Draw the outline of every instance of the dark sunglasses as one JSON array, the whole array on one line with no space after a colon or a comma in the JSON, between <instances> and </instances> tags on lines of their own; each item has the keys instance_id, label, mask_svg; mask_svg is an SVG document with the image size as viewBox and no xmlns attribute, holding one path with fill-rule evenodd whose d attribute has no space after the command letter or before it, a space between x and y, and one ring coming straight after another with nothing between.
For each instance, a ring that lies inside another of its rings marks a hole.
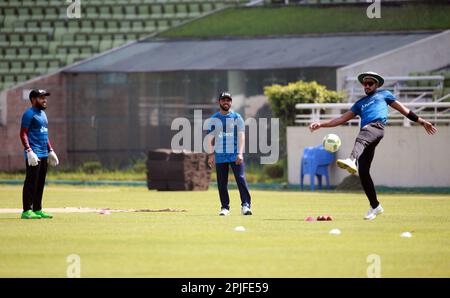
<instances>
[{"instance_id":1,"label":"dark sunglasses","mask_svg":"<svg viewBox=\"0 0 450 298\"><path fill-rule=\"evenodd\" d=\"M223 98L219 100L221 100L227 102L232 102L232 100L228 98Z\"/></svg>"},{"instance_id":2,"label":"dark sunglasses","mask_svg":"<svg viewBox=\"0 0 450 298\"><path fill-rule=\"evenodd\" d=\"M376 83L371 81L369 82L363 82L363 86L367 86L371 87Z\"/></svg>"}]
</instances>

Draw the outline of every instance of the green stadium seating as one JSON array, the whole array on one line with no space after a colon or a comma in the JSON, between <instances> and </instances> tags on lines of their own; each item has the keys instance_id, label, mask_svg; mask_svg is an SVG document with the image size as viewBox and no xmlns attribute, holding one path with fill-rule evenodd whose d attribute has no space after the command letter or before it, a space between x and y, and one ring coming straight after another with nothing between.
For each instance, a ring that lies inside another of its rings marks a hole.
<instances>
[{"instance_id":1,"label":"green stadium seating","mask_svg":"<svg viewBox=\"0 0 450 298\"><path fill-rule=\"evenodd\" d=\"M157 28L156 21L152 20L147 20L149 21L145 21L145 31L150 31L148 32L156 31Z\"/></svg>"},{"instance_id":2,"label":"green stadium seating","mask_svg":"<svg viewBox=\"0 0 450 298\"><path fill-rule=\"evenodd\" d=\"M38 59L43 55L44 51L43 52L42 48L33 48L31 49L30 58L34 59Z\"/></svg>"},{"instance_id":3,"label":"green stadium seating","mask_svg":"<svg viewBox=\"0 0 450 298\"><path fill-rule=\"evenodd\" d=\"M125 33L130 31L131 29L131 21L127 20L128 21L124 21L120 23L120 25L119 32L123 32Z\"/></svg>"},{"instance_id":4,"label":"green stadium seating","mask_svg":"<svg viewBox=\"0 0 450 298\"><path fill-rule=\"evenodd\" d=\"M3 71L1 72L5 71L6 72L4 73L9 72L9 62L5 61L0 61L0 71Z\"/></svg>"},{"instance_id":5,"label":"green stadium seating","mask_svg":"<svg viewBox=\"0 0 450 298\"><path fill-rule=\"evenodd\" d=\"M124 39L117 39L116 41L116 38L113 42L113 47L118 47L124 44L125 42L126 44L126 40Z\"/></svg>"},{"instance_id":6,"label":"green stadium seating","mask_svg":"<svg viewBox=\"0 0 450 298\"><path fill-rule=\"evenodd\" d=\"M132 17L136 16L136 7L132 5L127 5L129 6L125 6L125 16L127 16L129 18L134 18Z\"/></svg>"},{"instance_id":7,"label":"green stadium seating","mask_svg":"<svg viewBox=\"0 0 450 298\"><path fill-rule=\"evenodd\" d=\"M217 2L219 3L214 3L214 8L215 10L219 10L224 8L228 6L226 4L222 2Z\"/></svg>"},{"instance_id":8,"label":"green stadium seating","mask_svg":"<svg viewBox=\"0 0 450 298\"><path fill-rule=\"evenodd\" d=\"M36 32L40 31L39 28L39 22L37 21L26 21L24 27L25 25L25 27L28 33L29 32Z\"/></svg>"},{"instance_id":9,"label":"green stadium seating","mask_svg":"<svg viewBox=\"0 0 450 298\"><path fill-rule=\"evenodd\" d=\"M80 28L79 32L85 33L89 33L92 32L93 28L93 25L91 20L84 20L84 19L81 21Z\"/></svg>"},{"instance_id":10,"label":"green stadium seating","mask_svg":"<svg viewBox=\"0 0 450 298\"><path fill-rule=\"evenodd\" d=\"M49 0L49 5L52 6L58 6L65 5L65 2L64 1L56 0Z\"/></svg>"},{"instance_id":11,"label":"green stadium seating","mask_svg":"<svg viewBox=\"0 0 450 298\"><path fill-rule=\"evenodd\" d=\"M112 8L112 18L117 19L122 19L124 17L124 13L123 8L122 6L115 6L113 7Z\"/></svg>"},{"instance_id":12,"label":"green stadium seating","mask_svg":"<svg viewBox=\"0 0 450 298\"><path fill-rule=\"evenodd\" d=\"M104 1L102 0L93 0L89 2L92 4L95 5L103 5Z\"/></svg>"},{"instance_id":13,"label":"green stadium seating","mask_svg":"<svg viewBox=\"0 0 450 298\"><path fill-rule=\"evenodd\" d=\"M49 62L48 65L49 68L58 68L60 66L60 62L57 60L53 60Z\"/></svg>"},{"instance_id":14,"label":"green stadium seating","mask_svg":"<svg viewBox=\"0 0 450 298\"><path fill-rule=\"evenodd\" d=\"M52 7L49 7L45 9L44 13L46 18L57 18L59 14L59 12L56 8Z\"/></svg>"},{"instance_id":15,"label":"green stadium seating","mask_svg":"<svg viewBox=\"0 0 450 298\"><path fill-rule=\"evenodd\" d=\"M236 4L236 0L94 0L82 1L82 19L68 19L67 14L68 5L65 0L0 0L0 90L36 76L52 72L66 65L89 57L95 54L147 36L155 32L168 29L188 19L198 17L213 10Z\"/></svg>"},{"instance_id":16,"label":"green stadium seating","mask_svg":"<svg viewBox=\"0 0 450 298\"><path fill-rule=\"evenodd\" d=\"M25 18L26 19L30 18L31 13L28 7L18 7L16 11L18 16L21 18Z\"/></svg>"},{"instance_id":17,"label":"green stadium seating","mask_svg":"<svg viewBox=\"0 0 450 298\"><path fill-rule=\"evenodd\" d=\"M68 23L67 27L67 31L73 33L78 32L80 29L79 24L80 26L80 21L78 20L69 20Z\"/></svg>"},{"instance_id":18,"label":"green stadium seating","mask_svg":"<svg viewBox=\"0 0 450 298\"><path fill-rule=\"evenodd\" d=\"M32 8L31 12L29 17L25 17L24 19L28 19L37 20L43 19L43 17L45 14L46 9L50 9L53 7L34 7L36 8Z\"/></svg>"},{"instance_id":19,"label":"green stadium seating","mask_svg":"<svg viewBox=\"0 0 450 298\"><path fill-rule=\"evenodd\" d=\"M93 6L90 6L86 8L85 12L84 12L87 17L90 18L96 18L98 15L97 8ZM117 7L120 8L121 10L121 7Z\"/></svg>"},{"instance_id":20,"label":"green stadium seating","mask_svg":"<svg viewBox=\"0 0 450 298\"><path fill-rule=\"evenodd\" d=\"M167 20L159 20L157 21L157 25L158 31L160 31L167 30L170 26L169 21Z\"/></svg>"},{"instance_id":21,"label":"green stadium seating","mask_svg":"<svg viewBox=\"0 0 450 298\"><path fill-rule=\"evenodd\" d=\"M74 42L74 34L65 34L61 36L60 44L63 45L69 45L69 46L73 44Z\"/></svg>"},{"instance_id":22,"label":"green stadium seating","mask_svg":"<svg viewBox=\"0 0 450 298\"><path fill-rule=\"evenodd\" d=\"M4 15L7 16L14 16L16 15L16 11L15 8L4 8L3 11Z\"/></svg>"},{"instance_id":23,"label":"green stadium seating","mask_svg":"<svg viewBox=\"0 0 450 298\"><path fill-rule=\"evenodd\" d=\"M187 18L188 16L188 9L187 5L183 3L180 3L176 5L176 17L179 18Z\"/></svg>"},{"instance_id":24,"label":"green stadium seating","mask_svg":"<svg viewBox=\"0 0 450 298\"><path fill-rule=\"evenodd\" d=\"M102 52L112 47L112 40L102 40L101 42L100 40L99 47L99 51Z\"/></svg>"},{"instance_id":25,"label":"green stadium seating","mask_svg":"<svg viewBox=\"0 0 450 298\"><path fill-rule=\"evenodd\" d=\"M24 67L23 72L28 73L33 73L35 70L35 65L34 61L27 61L24 63Z\"/></svg>"},{"instance_id":26,"label":"green stadium seating","mask_svg":"<svg viewBox=\"0 0 450 298\"><path fill-rule=\"evenodd\" d=\"M16 77L16 81L21 82L26 81L28 78L29 77L25 74L17 74Z\"/></svg>"},{"instance_id":27,"label":"green stadium seating","mask_svg":"<svg viewBox=\"0 0 450 298\"><path fill-rule=\"evenodd\" d=\"M37 73L41 74L45 74L47 71L48 66L47 68L48 62L46 61L37 61L36 63L36 67L35 69Z\"/></svg>"},{"instance_id":28,"label":"green stadium seating","mask_svg":"<svg viewBox=\"0 0 450 298\"><path fill-rule=\"evenodd\" d=\"M111 17L111 13L110 8L109 6L102 6L100 7L99 8L99 16L102 18L109 18Z\"/></svg>"},{"instance_id":29,"label":"green stadium seating","mask_svg":"<svg viewBox=\"0 0 450 298\"><path fill-rule=\"evenodd\" d=\"M164 17L169 18L175 18L176 16L175 5L173 4L165 4L164 7Z\"/></svg>"},{"instance_id":30,"label":"green stadium seating","mask_svg":"<svg viewBox=\"0 0 450 298\"><path fill-rule=\"evenodd\" d=\"M141 17L146 17L150 16L150 7L148 5L142 4L143 5L139 5L137 9L138 15Z\"/></svg>"},{"instance_id":31,"label":"green stadium seating","mask_svg":"<svg viewBox=\"0 0 450 298\"><path fill-rule=\"evenodd\" d=\"M4 33L0 33L0 42L8 42L8 34Z\"/></svg>"},{"instance_id":32,"label":"green stadium seating","mask_svg":"<svg viewBox=\"0 0 450 298\"><path fill-rule=\"evenodd\" d=\"M35 36L34 34L26 33L22 35L23 43L26 45L32 46L36 45L36 41L34 36Z\"/></svg>"},{"instance_id":33,"label":"green stadium seating","mask_svg":"<svg viewBox=\"0 0 450 298\"><path fill-rule=\"evenodd\" d=\"M25 26L25 21L19 20L15 20L8 29L9 29L15 32L27 32L26 25ZM3 29L6 30L6 29L7 28Z\"/></svg>"},{"instance_id":34,"label":"green stadium seating","mask_svg":"<svg viewBox=\"0 0 450 298\"><path fill-rule=\"evenodd\" d=\"M4 57L7 59L14 59L16 56L16 48L9 48L5 49L4 53Z\"/></svg>"},{"instance_id":35,"label":"green stadium seating","mask_svg":"<svg viewBox=\"0 0 450 298\"><path fill-rule=\"evenodd\" d=\"M161 5L157 4L151 6L151 16L155 18L159 18L163 17L163 9Z\"/></svg>"},{"instance_id":36,"label":"green stadium seating","mask_svg":"<svg viewBox=\"0 0 450 298\"><path fill-rule=\"evenodd\" d=\"M111 20L106 22L106 32L112 32L110 33L117 32L119 31L119 26L118 22L114 21L116 20Z\"/></svg>"},{"instance_id":37,"label":"green stadium seating","mask_svg":"<svg viewBox=\"0 0 450 298\"><path fill-rule=\"evenodd\" d=\"M13 47L20 46L23 44L21 38L20 34L14 33L15 34L10 34L9 37L10 46L15 46Z\"/></svg>"},{"instance_id":38,"label":"green stadium seating","mask_svg":"<svg viewBox=\"0 0 450 298\"><path fill-rule=\"evenodd\" d=\"M4 83L9 85L13 85L16 82L15 77L14 75L8 74L6 75L4 75Z\"/></svg>"},{"instance_id":39,"label":"green stadium seating","mask_svg":"<svg viewBox=\"0 0 450 298\"><path fill-rule=\"evenodd\" d=\"M190 3L189 6L189 17L199 17L197 16L201 15L200 8L200 4L198 3Z\"/></svg>"},{"instance_id":40,"label":"green stadium seating","mask_svg":"<svg viewBox=\"0 0 450 298\"><path fill-rule=\"evenodd\" d=\"M172 21L171 19L170 26L170 27L174 27L182 24L184 22L181 20L177 19L173 19Z\"/></svg>"},{"instance_id":41,"label":"green stadium seating","mask_svg":"<svg viewBox=\"0 0 450 298\"><path fill-rule=\"evenodd\" d=\"M134 21L133 20L132 25L131 31L134 32L141 32L145 31L144 26L142 21Z\"/></svg>"},{"instance_id":42,"label":"green stadium seating","mask_svg":"<svg viewBox=\"0 0 450 298\"><path fill-rule=\"evenodd\" d=\"M213 10L214 8L212 3L203 3L201 7L202 7L202 12L209 12Z\"/></svg>"},{"instance_id":43,"label":"green stadium seating","mask_svg":"<svg viewBox=\"0 0 450 298\"><path fill-rule=\"evenodd\" d=\"M102 20L95 20L93 23L93 30L94 32L99 33L106 32L106 26L104 21Z\"/></svg>"},{"instance_id":44,"label":"green stadium seating","mask_svg":"<svg viewBox=\"0 0 450 298\"><path fill-rule=\"evenodd\" d=\"M49 32L53 31L53 25L51 21L44 20L39 23L40 27L40 32ZM28 23L27 26L28 28Z\"/></svg>"},{"instance_id":45,"label":"green stadium seating","mask_svg":"<svg viewBox=\"0 0 450 298\"><path fill-rule=\"evenodd\" d=\"M74 39L73 44L77 45L78 46L84 45L87 44L88 40L89 40L87 35L85 34L76 34L75 37L75 41Z\"/></svg>"},{"instance_id":46,"label":"green stadium seating","mask_svg":"<svg viewBox=\"0 0 450 298\"><path fill-rule=\"evenodd\" d=\"M30 48L26 47L20 47L17 52L18 54L17 56L22 58L25 59L29 57L30 55Z\"/></svg>"},{"instance_id":47,"label":"green stadium seating","mask_svg":"<svg viewBox=\"0 0 450 298\"><path fill-rule=\"evenodd\" d=\"M17 73L21 71L22 67L22 62L20 61L14 61L10 63L10 71L14 73Z\"/></svg>"}]
</instances>

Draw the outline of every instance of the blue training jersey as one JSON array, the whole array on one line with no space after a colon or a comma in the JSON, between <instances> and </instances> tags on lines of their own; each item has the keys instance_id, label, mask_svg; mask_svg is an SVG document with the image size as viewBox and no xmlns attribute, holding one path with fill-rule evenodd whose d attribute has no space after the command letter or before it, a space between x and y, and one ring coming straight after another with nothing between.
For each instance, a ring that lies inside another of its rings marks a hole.
<instances>
[{"instance_id":1,"label":"blue training jersey","mask_svg":"<svg viewBox=\"0 0 450 298\"><path fill-rule=\"evenodd\" d=\"M48 122L46 114L44 111L33 107L31 107L23 114L21 123L21 127L28 129L28 141L30 146L33 151L39 158L44 157L48 157ZM25 158L27 158L26 153L25 154Z\"/></svg>"},{"instance_id":2,"label":"blue training jersey","mask_svg":"<svg viewBox=\"0 0 450 298\"><path fill-rule=\"evenodd\" d=\"M235 162L238 154L238 132L245 132L245 125L243 119L239 113L231 111L227 115L222 115L219 111L210 117L208 124L208 133L212 133L215 139L214 151L215 153L215 162L218 163Z\"/></svg>"},{"instance_id":3,"label":"blue training jersey","mask_svg":"<svg viewBox=\"0 0 450 298\"><path fill-rule=\"evenodd\" d=\"M394 95L390 91L386 90L378 90L370 95L364 97L359 100L351 107L351 111L356 115L360 116L361 120L361 128L368 124L373 122L380 121L384 124L386 124L388 115L388 105L392 104L396 99Z\"/></svg>"}]
</instances>

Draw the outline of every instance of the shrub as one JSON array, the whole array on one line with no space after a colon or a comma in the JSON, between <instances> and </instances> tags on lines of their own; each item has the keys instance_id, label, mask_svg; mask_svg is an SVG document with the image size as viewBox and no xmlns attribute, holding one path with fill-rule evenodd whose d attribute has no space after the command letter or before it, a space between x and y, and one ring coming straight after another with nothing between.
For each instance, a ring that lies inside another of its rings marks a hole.
<instances>
[{"instance_id":1,"label":"shrub","mask_svg":"<svg viewBox=\"0 0 450 298\"><path fill-rule=\"evenodd\" d=\"M284 168L281 163L277 163L275 164L265 165L264 170L265 173L268 177L273 179L282 178L284 174Z\"/></svg>"},{"instance_id":2,"label":"shrub","mask_svg":"<svg viewBox=\"0 0 450 298\"><path fill-rule=\"evenodd\" d=\"M297 110L294 106L298 103L333 103L342 102L346 93L327 90L325 86L321 85L314 81L311 82L299 81L284 86L276 84L271 86L266 86L264 89L264 93L268 98L271 105L274 116L280 118L280 156L286 156L286 127L295 125L296 114L304 113L308 111Z\"/></svg>"},{"instance_id":3,"label":"shrub","mask_svg":"<svg viewBox=\"0 0 450 298\"><path fill-rule=\"evenodd\" d=\"M311 82L299 81L284 86L276 84L271 86L266 86L264 89L264 93L268 98L275 116L280 118L281 125L285 126L295 125L295 118L297 113L300 112L294 107L298 103L333 103L342 102L345 95L341 92L327 90L325 86L321 85L314 81Z\"/></svg>"},{"instance_id":4,"label":"shrub","mask_svg":"<svg viewBox=\"0 0 450 298\"><path fill-rule=\"evenodd\" d=\"M100 172L101 170L102 172L103 167L101 163L97 161L89 161L91 162L86 162L81 165L80 169L82 172L91 174Z\"/></svg>"},{"instance_id":5,"label":"shrub","mask_svg":"<svg viewBox=\"0 0 450 298\"><path fill-rule=\"evenodd\" d=\"M147 169L147 166L145 161L138 161L134 163L132 169L133 167L133 171L137 173L146 173Z\"/></svg>"}]
</instances>

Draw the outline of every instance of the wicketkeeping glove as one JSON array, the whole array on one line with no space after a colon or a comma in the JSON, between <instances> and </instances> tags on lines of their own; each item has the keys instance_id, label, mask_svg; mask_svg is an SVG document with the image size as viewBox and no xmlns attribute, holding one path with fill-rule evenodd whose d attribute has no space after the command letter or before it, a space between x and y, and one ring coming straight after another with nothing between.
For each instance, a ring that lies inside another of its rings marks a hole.
<instances>
[{"instance_id":1,"label":"wicketkeeping glove","mask_svg":"<svg viewBox=\"0 0 450 298\"><path fill-rule=\"evenodd\" d=\"M48 160L51 166L56 166L60 163L59 162L58 158L56 154L53 150L48 153Z\"/></svg>"},{"instance_id":2,"label":"wicketkeeping glove","mask_svg":"<svg viewBox=\"0 0 450 298\"><path fill-rule=\"evenodd\" d=\"M36 154L30 149L27 152L27 157L28 165L31 166L37 166L39 161L40 161Z\"/></svg>"}]
</instances>

